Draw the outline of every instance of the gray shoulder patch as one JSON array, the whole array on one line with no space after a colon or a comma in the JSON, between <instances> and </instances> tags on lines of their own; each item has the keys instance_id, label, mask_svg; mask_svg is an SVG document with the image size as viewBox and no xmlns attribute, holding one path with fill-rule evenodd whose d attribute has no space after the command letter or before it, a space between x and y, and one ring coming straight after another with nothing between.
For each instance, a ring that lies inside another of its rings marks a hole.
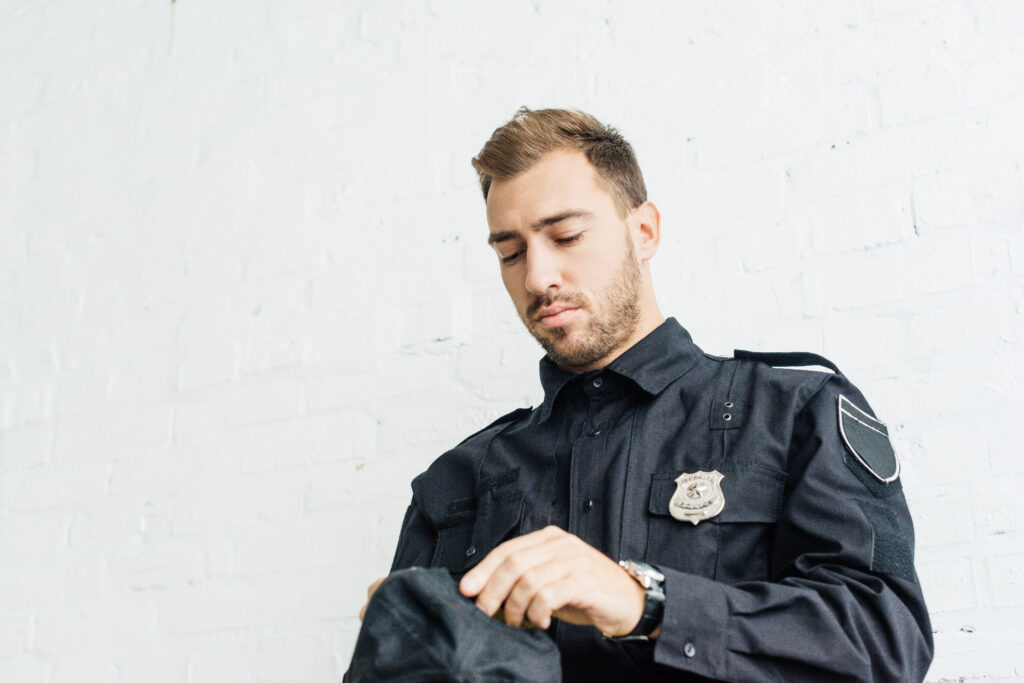
<instances>
[{"instance_id":1,"label":"gray shoulder patch","mask_svg":"<svg viewBox=\"0 0 1024 683\"><path fill-rule=\"evenodd\" d=\"M900 471L900 463L892 446L886 425L855 405L841 394L838 398L838 422L840 434L846 448L854 457L858 464L882 484L888 484L898 479Z\"/></svg>"}]
</instances>

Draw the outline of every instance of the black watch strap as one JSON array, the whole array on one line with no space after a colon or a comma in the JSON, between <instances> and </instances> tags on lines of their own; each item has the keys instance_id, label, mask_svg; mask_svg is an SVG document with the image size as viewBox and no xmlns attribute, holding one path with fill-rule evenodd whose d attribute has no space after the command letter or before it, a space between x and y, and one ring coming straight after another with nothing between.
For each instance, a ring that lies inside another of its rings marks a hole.
<instances>
[{"instance_id":1,"label":"black watch strap","mask_svg":"<svg viewBox=\"0 0 1024 683\"><path fill-rule=\"evenodd\" d=\"M665 576L655 567L644 563L629 561L621 561L620 565L646 590L646 597L643 612L637 624L631 632L625 635L610 637L611 640L618 642L645 641L649 640L649 636L662 622L664 614L665 593L663 584Z\"/></svg>"}]
</instances>

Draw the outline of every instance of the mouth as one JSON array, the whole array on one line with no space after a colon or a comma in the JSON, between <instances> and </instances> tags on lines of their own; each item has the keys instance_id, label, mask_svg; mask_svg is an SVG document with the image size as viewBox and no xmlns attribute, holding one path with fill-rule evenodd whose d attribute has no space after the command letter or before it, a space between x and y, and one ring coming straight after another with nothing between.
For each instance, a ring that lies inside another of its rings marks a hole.
<instances>
[{"instance_id":1,"label":"mouth","mask_svg":"<svg viewBox=\"0 0 1024 683\"><path fill-rule=\"evenodd\" d=\"M574 307L550 306L541 309L538 314L536 319L540 325L546 328L555 328L566 324L572 320L578 313L579 309Z\"/></svg>"}]
</instances>

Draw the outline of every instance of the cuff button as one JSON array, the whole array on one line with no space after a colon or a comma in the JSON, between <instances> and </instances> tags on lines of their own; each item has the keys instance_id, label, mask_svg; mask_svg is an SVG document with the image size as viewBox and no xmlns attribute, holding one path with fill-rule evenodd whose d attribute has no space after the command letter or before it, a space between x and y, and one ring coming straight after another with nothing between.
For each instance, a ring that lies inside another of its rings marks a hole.
<instances>
[{"instance_id":1,"label":"cuff button","mask_svg":"<svg viewBox=\"0 0 1024 683\"><path fill-rule=\"evenodd\" d=\"M687 642L684 646L683 651L686 657L690 658L694 657L696 653L696 649L692 642Z\"/></svg>"}]
</instances>

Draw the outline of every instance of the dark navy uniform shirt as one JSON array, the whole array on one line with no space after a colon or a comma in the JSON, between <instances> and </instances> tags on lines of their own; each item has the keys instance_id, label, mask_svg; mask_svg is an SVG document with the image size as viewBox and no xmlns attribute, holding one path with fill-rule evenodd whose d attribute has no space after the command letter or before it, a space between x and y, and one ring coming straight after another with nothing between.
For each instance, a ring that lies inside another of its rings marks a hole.
<instances>
[{"instance_id":1,"label":"dark navy uniform shirt","mask_svg":"<svg viewBox=\"0 0 1024 683\"><path fill-rule=\"evenodd\" d=\"M898 477L879 477L847 446L840 428L841 399L867 435L885 433L861 394L842 374L773 367L762 360L800 360L798 356L745 354L739 359L705 355L675 320L671 318L603 369L577 376L559 369L547 358L540 362L545 401L536 409L515 411L446 452L413 482L413 500L406 514L392 570L415 565L446 567L459 577L502 541L555 523L615 559L635 559L654 564L665 573L666 602L661 636L651 644L619 644L606 640L595 628L554 621L550 632L561 650L565 680L922 681L934 650L928 616L913 565L913 529ZM719 471L725 504L720 514L696 524L672 518L668 509L680 474Z\"/></svg>"}]
</instances>

